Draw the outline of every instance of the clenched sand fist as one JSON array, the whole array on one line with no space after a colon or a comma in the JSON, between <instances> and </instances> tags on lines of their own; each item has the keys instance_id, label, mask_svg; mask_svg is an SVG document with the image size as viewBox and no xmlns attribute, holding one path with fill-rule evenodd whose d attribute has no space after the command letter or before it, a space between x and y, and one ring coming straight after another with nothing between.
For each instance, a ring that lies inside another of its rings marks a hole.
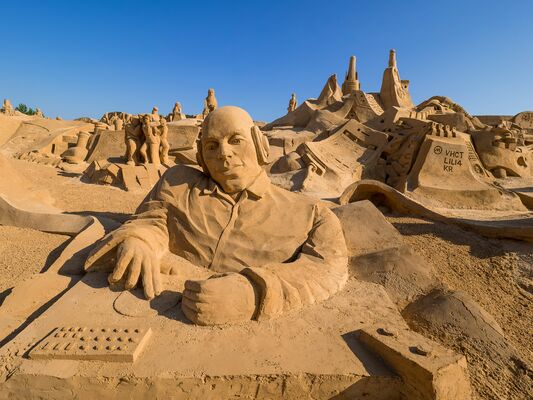
<instances>
[{"instance_id":1,"label":"clenched sand fist","mask_svg":"<svg viewBox=\"0 0 533 400\"><path fill-rule=\"evenodd\" d=\"M247 278L237 273L230 273L220 276L215 276L206 280L186 281L182 301L182 310L187 318L197 325L215 325L250 320L254 316L256 308L256 294L253 286Z\"/></svg>"}]
</instances>

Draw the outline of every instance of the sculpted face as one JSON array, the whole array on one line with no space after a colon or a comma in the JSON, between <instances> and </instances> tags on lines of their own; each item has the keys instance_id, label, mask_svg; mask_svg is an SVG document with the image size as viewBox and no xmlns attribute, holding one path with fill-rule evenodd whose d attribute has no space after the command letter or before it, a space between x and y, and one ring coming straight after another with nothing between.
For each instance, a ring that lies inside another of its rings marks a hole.
<instances>
[{"instance_id":1,"label":"sculpted face","mask_svg":"<svg viewBox=\"0 0 533 400\"><path fill-rule=\"evenodd\" d=\"M258 161L255 147L251 132L254 125L253 120L247 112L237 107L222 107L210 113L204 123L201 142L203 160L213 180L220 184L226 193L232 194L240 192L248 187L255 179L261 171Z\"/></svg>"}]
</instances>

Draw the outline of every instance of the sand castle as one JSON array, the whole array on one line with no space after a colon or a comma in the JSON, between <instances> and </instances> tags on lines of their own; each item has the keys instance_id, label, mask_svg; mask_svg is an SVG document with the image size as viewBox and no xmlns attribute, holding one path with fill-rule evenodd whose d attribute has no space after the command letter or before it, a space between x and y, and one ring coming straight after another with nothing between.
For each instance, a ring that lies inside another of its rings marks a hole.
<instances>
[{"instance_id":1,"label":"sand castle","mask_svg":"<svg viewBox=\"0 0 533 400\"><path fill-rule=\"evenodd\" d=\"M347 95L355 91L360 90L360 83L358 79L358 74L356 70L356 56L350 56L349 66L345 76L345 79L342 85L342 91L343 95Z\"/></svg>"},{"instance_id":2,"label":"sand castle","mask_svg":"<svg viewBox=\"0 0 533 400\"><path fill-rule=\"evenodd\" d=\"M201 114L186 117L178 101L164 118L155 106L150 113L106 112L100 119L84 118L75 121L46 119L38 116L6 124L6 137L0 144L2 170L9 172L0 178L0 225L66 235L71 238L47 268L12 287L0 306L0 398L81 397L119 398L402 399L466 399L532 392L527 375L532 370L526 346L517 347L491 314L469 293L449 287L449 279L427 254L443 252L404 236L400 221L413 219L480 242L508 237L528 249L533 241L532 187L533 111L511 116L473 116L448 97L435 96L415 106L409 92L409 81L400 78L395 50L390 51L379 92L362 92L354 55L349 60L342 87L332 73L317 98L298 102L293 92L285 115L263 126L238 106L218 106L213 89L209 89ZM59 183L68 178L70 187L104 195L99 212L64 212L51 205L50 195L37 193L16 171L28 160L37 171L42 163L57 167ZM1 116L16 121L6 101ZM114 197L122 200L119 208L111 210Z\"/></svg>"}]
</instances>

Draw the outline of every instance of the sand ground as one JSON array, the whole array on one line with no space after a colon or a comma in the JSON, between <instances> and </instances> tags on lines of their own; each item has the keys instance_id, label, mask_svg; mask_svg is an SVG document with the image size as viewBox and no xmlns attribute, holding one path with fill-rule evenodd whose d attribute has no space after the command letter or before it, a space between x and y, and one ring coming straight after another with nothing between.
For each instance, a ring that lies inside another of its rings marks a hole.
<instances>
[{"instance_id":1,"label":"sand ground","mask_svg":"<svg viewBox=\"0 0 533 400\"><path fill-rule=\"evenodd\" d=\"M533 297L533 244L517 241L484 238L474 233L465 231L457 227L415 218L388 215L388 219L404 236L405 240L436 269L437 275L445 285L454 290L461 290L467 293L493 317L503 330L508 343L515 346L521 359L527 361L527 366L520 366L520 372L511 361L505 365L499 360L490 356L488 350L482 346L473 345L467 341L457 341L457 337L444 331L438 333L425 331L421 333L466 356L474 388L481 399L533 399L533 378L531 367L533 360L533 343L531 339L533 331L533 310L531 306Z\"/></svg>"},{"instance_id":2,"label":"sand ground","mask_svg":"<svg viewBox=\"0 0 533 400\"><path fill-rule=\"evenodd\" d=\"M387 215L387 219L402 233L409 244L437 269L439 278L449 287L467 292L487 311L493 316L503 329L506 336L524 358L531 360L533 347L531 339L533 315L531 304L532 294L531 279L533 275L533 245L529 243L484 238L456 227L421 219L396 215ZM132 213L145 196L146 192L129 193L117 188L81 183L76 175L62 173L55 168L13 159L14 165L22 175L33 182L37 189L47 189L56 201L55 206L67 212L100 214L122 221ZM68 237L12 227L0 227L0 302L13 286L49 265L59 253ZM485 399L500 398L527 399L529 393L511 393L506 397L483 381L483 374L491 374L490 360L486 360L474 350L464 350L444 334L434 338L447 346L465 354L469 361L474 386L480 397Z\"/></svg>"},{"instance_id":3,"label":"sand ground","mask_svg":"<svg viewBox=\"0 0 533 400\"><path fill-rule=\"evenodd\" d=\"M48 190L55 201L54 206L66 212L99 215L107 216L120 221L125 220L133 212L145 196L145 192L130 193L114 187L93 185L81 183L78 177L63 173L54 167L13 159L11 162L21 176L32 182L35 190ZM0 302L7 293L7 290L23 280L49 266L60 253L63 244L69 240L68 236L44 233L38 231L7 226L0 226Z\"/></svg>"}]
</instances>

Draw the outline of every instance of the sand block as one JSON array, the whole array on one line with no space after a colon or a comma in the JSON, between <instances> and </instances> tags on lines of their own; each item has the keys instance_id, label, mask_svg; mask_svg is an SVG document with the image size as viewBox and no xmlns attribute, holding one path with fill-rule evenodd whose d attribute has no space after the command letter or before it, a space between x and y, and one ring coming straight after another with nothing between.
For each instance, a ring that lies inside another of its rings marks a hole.
<instances>
[{"instance_id":1,"label":"sand block","mask_svg":"<svg viewBox=\"0 0 533 400\"><path fill-rule=\"evenodd\" d=\"M365 329L358 332L360 341L386 361L403 380L406 386L409 399L454 400L458 399L465 400L471 399L472 395L466 361L465 357L445 348L421 335L409 330L398 330L381 327L375 327L371 329Z\"/></svg>"},{"instance_id":2,"label":"sand block","mask_svg":"<svg viewBox=\"0 0 533 400\"><path fill-rule=\"evenodd\" d=\"M153 164L145 164L144 167L146 170L148 174L148 179L150 187L152 187L158 181L160 177L159 170L159 166L157 166Z\"/></svg>"},{"instance_id":3,"label":"sand block","mask_svg":"<svg viewBox=\"0 0 533 400\"><path fill-rule=\"evenodd\" d=\"M158 181L163 174L169 167L164 165L157 166L153 164L132 165L112 163L105 160L100 160L92 163L84 174L91 183L106 184L120 186L129 191L144 189L151 189ZM170 161L168 165L174 165Z\"/></svg>"},{"instance_id":4,"label":"sand block","mask_svg":"<svg viewBox=\"0 0 533 400\"><path fill-rule=\"evenodd\" d=\"M168 168L162 165L157 166L150 164L149 164L135 166L131 165L121 165L118 167L120 170L124 187L128 191L140 189L149 189L155 185L164 171Z\"/></svg>"},{"instance_id":5,"label":"sand block","mask_svg":"<svg viewBox=\"0 0 533 400\"><path fill-rule=\"evenodd\" d=\"M498 179L498 184L505 189L517 194L524 205L531 210L533 207L533 177L526 178L516 177L509 177L502 179Z\"/></svg>"},{"instance_id":6,"label":"sand block","mask_svg":"<svg viewBox=\"0 0 533 400\"><path fill-rule=\"evenodd\" d=\"M139 189L140 185L137 179L136 171L137 167L132 165L125 165L121 167L122 178L123 180L124 186L126 190L130 190Z\"/></svg>"},{"instance_id":7,"label":"sand block","mask_svg":"<svg viewBox=\"0 0 533 400\"><path fill-rule=\"evenodd\" d=\"M64 137L59 139L61 140L61 141L52 145L52 149L51 153L53 154L60 155L68 149L68 142L64 142Z\"/></svg>"},{"instance_id":8,"label":"sand block","mask_svg":"<svg viewBox=\"0 0 533 400\"><path fill-rule=\"evenodd\" d=\"M101 326L81 327L64 326L56 328L35 347L28 355L33 359L61 359L84 360L96 360L118 362L134 362L139 355L149 339L151 332L150 327L132 326Z\"/></svg>"},{"instance_id":9,"label":"sand block","mask_svg":"<svg viewBox=\"0 0 533 400\"><path fill-rule=\"evenodd\" d=\"M183 120L168 122L168 140L171 151L190 149L194 148L197 140L200 128L196 119L187 119Z\"/></svg>"},{"instance_id":10,"label":"sand block","mask_svg":"<svg viewBox=\"0 0 533 400\"><path fill-rule=\"evenodd\" d=\"M115 178L117 178L120 170L120 168L117 164L113 164L113 163L108 166L107 171Z\"/></svg>"},{"instance_id":11,"label":"sand block","mask_svg":"<svg viewBox=\"0 0 533 400\"><path fill-rule=\"evenodd\" d=\"M426 199L425 201L436 206L453 208L474 209L525 209L517 196L503 192L491 183L474 150L470 138L451 137L427 136L422 144L415 162L407 179L407 190L415 196L419 196Z\"/></svg>"},{"instance_id":12,"label":"sand block","mask_svg":"<svg viewBox=\"0 0 533 400\"><path fill-rule=\"evenodd\" d=\"M350 256L355 256L372 252L379 250L384 250L404 246L405 244L401 235L386 219L380 211L368 200L363 200L337 207L332 210L337 216L341 222L346 241L347 246Z\"/></svg>"},{"instance_id":13,"label":"sand block","mask_svg":"<svg viewBox=\"0 0 533 400\"><path fill-rule=\"evenodd\" d=\"M139 166L139 168L136 168L137 178L137 180L141 188L146 187L150 187L150 180L148 170L143 166Z\"/></svg>"},{"instance_id":14,"label":"sand block","mask_svg":"<svg viewBox=\"0 0 533 400\"><path fill-rule=\"evenodd\" d=\"M472 191L489 190L488 185L482 180L483 172L481 169L476 172L470 162L468 149L465 141L461 138L456 137L452 138L446 137L428 136L422 144L419 155L408 178L409 189L413 190L418 187L442 189L447 190L468 190Z\"/></svg>"},{"instance_id":15,"label":"sand block","mask_svg":"<svg viewBox=\"0 0 533 400\"><path fill-rule=\"evenodd\" d=\"M118 131L105 130L101 131L98 131L90 144L89 154L86 160L89 163L97 160L113 158L120 159L126 152L126 147L124 137L124 131Z\"/></svg>"},{"instance_id":16,"label":"sand block","mask_svg":"<svg viewBox=\"0 0 533 400\"><path fill-rule=\"evenodd\" d=\"M348 251L350 273L358 279L382 285L387 291L391 300L401 308L405 307L410 301L431 289L437 282L434 269L421 257L413 251L393 225L389 223L380 211L368 199L351 203L331 209L341 221Z\"/></svg>"}]
</instances>

